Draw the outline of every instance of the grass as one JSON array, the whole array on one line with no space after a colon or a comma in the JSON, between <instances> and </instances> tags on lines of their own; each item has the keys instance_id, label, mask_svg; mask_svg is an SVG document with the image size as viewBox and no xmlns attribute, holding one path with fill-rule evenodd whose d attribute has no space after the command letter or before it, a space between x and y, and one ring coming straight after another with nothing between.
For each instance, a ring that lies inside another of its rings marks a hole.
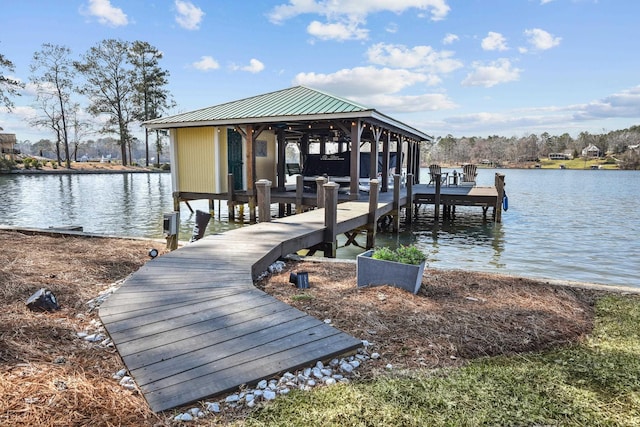
<instances>
[{"instance_id":1,"label":"grass","mask_svg":"<svg viewBox=\"0 0 640 427\"><path fill-rule=\"evenodd\" d=\"M477 359L464 367L429 371L388 372L373 379L317 389L312 392L294 392L256 412L238 424L248 426L408 426L547 425L578 426L633 426L640 424L640 297L613 295L598 300L594 332L583 343L547 352L514 356Z\"/></svg>"},{"instance_id":2,"label":"grass","mask_svg":"<svg viewBox=\"0 0 640 427\"><path fill-rule=\"evenodd\" d=\"M584 158L576 158L571 160L557 160L541 159L540 164L542 169L543 168L559 169L561 164L565 165L566 169L589 169L593 166L599 166L603 169L618 169L618 166L614 163L606 163L604 159L592 159L586 160L586 162Z\"/></svg>"}]
</instances>

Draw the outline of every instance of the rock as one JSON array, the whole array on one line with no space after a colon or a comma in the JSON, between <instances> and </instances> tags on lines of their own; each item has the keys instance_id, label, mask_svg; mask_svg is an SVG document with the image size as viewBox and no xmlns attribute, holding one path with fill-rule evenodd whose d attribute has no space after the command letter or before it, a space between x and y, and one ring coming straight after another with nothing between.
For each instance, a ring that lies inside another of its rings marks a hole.
<instances>
[{"instance_id":1,"label":"rock","mask_svg":"<svg viewBox=\"0 0 640 427\"><path fill-rule=\"evenodd\" d=\"M227 396L225 400L225 403L235 403L239 401L240 399L239 395L237 394L233 394L228 396Z\"/></svg>"},{"instance_id":2,"label":"rock","mask_svg":"<svg viewBox=\"0 0 640 427\"><path fill-rule=\"evenodd\" d=\"M263 395L264 399L268 401L273 400L276 398L276 394L274 391L270 390L265 390L264 394Z\"/></svg>"},{"instance_id":3,"label":"rock","mask_svg":"<svg viewBox=\"0 0 640 427\"><path fill-rule=\"evenodd\" d=\"M268 384L267 380L262 380L257 384L257 388L262 389L262 390L266 389L266 388Z\"/></svg>"},{"instance_id":4,"label":"rock","mask_svg":"<svg viewBox=\"0 0 640 427\"><path fill-rule=\"evenodd\" d=\"M206 402L206 410L215 413L219 413L221 409L220 406L221 405L217 402Z\"/></svg>"},{"instance_id":5,"label":"rock","mask_svg":"<svg viewBox=\"0 0 640 427\"><path fill-rule=\"evenodd\" d=\"M375 352L371 354L371 359L372 359L376 360L380 358L380 354L376 352Z\"/></svg>"},{"instance_id":6,"label":"rock","mask_svg":"<svg viewBox=\"0 0 640 427\"><path fill-rule=\"evenodd\" d=\"M191 414L187 413L183 413L176 415L174 418L175 421L193 421L193 417Z\"/></svg>"},{"instance_id":7,"label":"rock","mask_svg":"<svg viewBox=\"0 0 640 427\"><path fill-rule=\"evenodd\" d=\"M350 363L345 362L340 365L340 368L343 372L347 373L351 373L352 372L354 368L353 367Z\"/></svg>"},{"instance_id":8,"label":"rock","mask_svg":"<svg viewBox=\"0 0 640 427\"><path fill-rule=\"evenodd\" d=\"M393 369L393 365L391 364L387 364L385 367L385 368L390 370Z\"/></svg>"},{"instance_id":9,"label":"rock","mask_svg":"<svg viewBox=\"0 0 640 427\"><path fill-rule=\"evenodd\" d=\"M352 360L354 361L350 361L349 364L355 369L359 367L360 366L360 362L357 360Z\"/></svg>"},{"instance_id":10,"label":"rock","mask_svg":"<svg viewBox=\"0 0 640 427\"><path fill-rule=\"evenodd\" d=\"M327 386L334 385L336 384L336 380L333 378L326 378L324 382Z\"/></svg>"}]
</instances>

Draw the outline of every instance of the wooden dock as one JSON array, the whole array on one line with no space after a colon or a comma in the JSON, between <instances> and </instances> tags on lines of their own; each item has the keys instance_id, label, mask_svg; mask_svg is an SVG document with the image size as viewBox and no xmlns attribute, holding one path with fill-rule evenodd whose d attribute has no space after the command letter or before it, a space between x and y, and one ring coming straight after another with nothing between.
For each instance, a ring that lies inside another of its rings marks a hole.
<instances>
[{"instance_id":1,"label":"wooden dock","mask_svg":"<svg viewBox=\"0 0 640 427\"><path fill-rule=\"evenodd\" d=\"M237 389L240 385L255 383L278 374L353 351L362 344L359 340L283 303L254 287L253 279L279 258L300 249L320 244L325 237L323 210L314 210L305 213L210 236L150 261L127 279L120 289L109 298L99 310L99 315L124 362L153 411L161 411ZM339 205L337 213L340 232L366 224L368 212L366 203L350 202ZM387 204L380 204L381 211L388 209Z\"/></svg>"},{"instance_id":2,"label":"wooden dock","mask_svg":"<svg viewBox=\"0 0 640 427\"><path fill-rule=\"evenodd\" d=\"M234 390L241 386L354 351L361 345L361 341L270 296L254 287L253 280L279 258L306 248L323 247L326 255L335 256L336 236L344 233L355 239L354 230L367 230L367 246L372 244L377 219L384 215L393 215L398 222L400 209L406 208L410 219L412 203L455 204L496 206L498 198L497 190L475 187L436 189L418 185L409 187L405 192L377 193L368 202L361 200L338 203L338 189L337 184L328 186L325 202L328 209L315 209L278 219L264 218L260 223L209 236L152 260L128 278L118 291L101 306L99 315L125 364L153 411L161 411ZM269 214L271 200L260 200L261 212ZM299 193L295 199L304 200Z\"/></svg>"}]
</instances>

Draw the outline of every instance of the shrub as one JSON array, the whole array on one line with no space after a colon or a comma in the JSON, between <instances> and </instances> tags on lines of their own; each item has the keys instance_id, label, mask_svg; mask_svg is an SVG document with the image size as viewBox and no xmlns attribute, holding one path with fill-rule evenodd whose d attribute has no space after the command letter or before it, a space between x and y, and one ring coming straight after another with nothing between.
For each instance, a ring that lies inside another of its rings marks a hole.
<instances>
[{"instance_id":1,"label":"shrub","mask_svg":"<svg viewBox=\"0 0 640 427\"><path fill-rule=\"evenodd\" d=\"M401 246L393 250L387 247L376 248L372 256L375 259L384 260L408 264L418 265L426 259L426 255L419 249L413 245L406 246L402 245Z\"/></svg>"}]
</instances>

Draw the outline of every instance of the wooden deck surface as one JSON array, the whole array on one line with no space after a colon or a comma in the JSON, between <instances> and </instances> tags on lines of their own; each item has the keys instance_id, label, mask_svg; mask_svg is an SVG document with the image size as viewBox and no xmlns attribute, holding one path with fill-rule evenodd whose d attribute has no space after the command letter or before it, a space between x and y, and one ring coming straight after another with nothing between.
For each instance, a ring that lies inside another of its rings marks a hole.
<instances>
[{"instance_id":1,"label":"wooden deck surface","mask_svg":"<svg viewBox=\"0 0 640 427\"><path fill-rule=\"evenodd\" d=\"M99 315L130 373L136 381L153 411L165 410L236 389L240 386L352 351L361 345L361 341L270 296L253 286L253 279L280 257L324 241L324 210L315 210L265 223L261 223L210 236L152 260L128 278L119 290L101 306ZM347 231L355 224L366 225L367 203L351 202L338 205L338 229ZM380 203L380 210L388 209L387 204Z\"/></svg>"},{"instance_id":2,"label":"wooden deck surface","mask_svg":"<svg viewBox=\"0 0 640 427\"><path fill-rule=\"evenodd\" d=\"M254 287L253 280L280 257L322 243L325 237L324 209L310 211L209 236L150 261L127 279L120 289L101 306L99 315L124 362L153 411L165 410L234 390L243 385L255 383L262 379L352 351L361 345L360 341L270 296ZM497 193L495 188L473 187L442 187L441 202L458 200L460 204L495 204ZM368 203L361 201L339 203L337 210L337 235L366 225L368 221ZM417 203L433 203L435 188L416 184L413 193ZM377 217L390 213L393 209L392 193L380 193ZM406 194L399 201L400 206L406 205Z\"/></svg>"}]
</instances>

